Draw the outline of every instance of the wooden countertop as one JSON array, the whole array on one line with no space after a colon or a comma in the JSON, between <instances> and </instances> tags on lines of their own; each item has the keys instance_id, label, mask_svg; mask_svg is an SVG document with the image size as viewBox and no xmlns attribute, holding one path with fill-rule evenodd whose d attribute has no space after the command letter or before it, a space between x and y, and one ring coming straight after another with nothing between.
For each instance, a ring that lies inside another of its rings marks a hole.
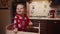
<instances>
[{"instance_id":1,"label":"wooden countertop","mask_svg":"<svg viewBox=\"0 0 60 34\"><path fill-rule=\"evenodd\" d=\"M44 20L60 20L60 18L50 18L40 17L42 18L38 17L29 17L29 19L33 19Z\"/></svg>"}]
</instances>

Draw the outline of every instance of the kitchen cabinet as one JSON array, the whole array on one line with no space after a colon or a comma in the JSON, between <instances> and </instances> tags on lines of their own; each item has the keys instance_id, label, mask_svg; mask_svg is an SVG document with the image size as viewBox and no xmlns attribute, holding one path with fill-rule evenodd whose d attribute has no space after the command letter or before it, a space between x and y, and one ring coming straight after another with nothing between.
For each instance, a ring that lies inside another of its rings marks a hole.
<instances>
[{"instance_id":1,"label":"kitchen cabinet","mask_svg":"<svg viewBox=\"0 0 60 34\"><path fill-rule=\"evenodd\" d=\"M47 24L47 31L48 29L47 33L50 34L60 34L60 20L56 20L54 21L49 21Z\"/></svg>"},{"instance_id":2,"label":"kitchen cabinet","mask_svg":"<svg viewBox=\"0 0 60 34\"><path fill-rule=\"evenodd\" d=\"M40 24L40 28L41 29L37 29L41 31L38 33L43 34L60 34L60 18L41 18L37 19L39 18L33 18L35 19L31 18L31 21L36 25L34 26L38 26L39 27L37 24Z\"/></svg>"}]
</instances>

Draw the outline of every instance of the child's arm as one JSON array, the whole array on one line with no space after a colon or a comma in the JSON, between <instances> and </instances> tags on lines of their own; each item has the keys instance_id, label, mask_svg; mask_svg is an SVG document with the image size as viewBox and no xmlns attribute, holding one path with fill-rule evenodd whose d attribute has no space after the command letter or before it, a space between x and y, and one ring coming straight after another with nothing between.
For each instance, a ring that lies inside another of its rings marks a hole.
<instances>
[{"instance_id":1,"label":"child's arm","mask_svg":"<svg viewBox=\"0 0 60 34\"><path fill-rule=\"evenodd\" d=\"M30 21L29 24L30 26L34 24Z\"/></svg>"},{"instance_id":2,"label":"child's arm","mask_svg":"<svg viewBox=\"0 0 60 34\"><path fill-rule=\"evenodd\" d=\"M28 26L34 25L33 24L27 15L26 16L28 22Z\"/></svg>"},{"instance_id":3,"label":"child's arm","mask_svg":"<svg viewBox=\"0 0 60 34\"><path fill-rule=\"evenodd\" d=\"M29 18L28 17L27 15L28 23L28 28L30 28L34 25L33 24Z\"/></svg>"},{"instance_id":4,"label":"child's arm","mask_svg":"<svg viewBox=\"0 0 60 34\"><path fill-rule=\"evenodd\" d=\"M13 29L14 27L13 31L16 33L18 31L17 24L18 24L17 21L17 16L15 16L14 20Z\"/></svg>"}]
</instances>

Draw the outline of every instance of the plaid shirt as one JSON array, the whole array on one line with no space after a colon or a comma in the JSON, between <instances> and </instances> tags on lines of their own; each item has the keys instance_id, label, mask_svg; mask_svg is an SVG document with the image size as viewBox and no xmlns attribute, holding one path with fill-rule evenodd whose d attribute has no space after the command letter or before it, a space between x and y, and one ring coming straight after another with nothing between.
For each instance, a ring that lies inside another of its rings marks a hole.
<instances>
[{"instance_id":1,"label":"plaid shirt","mask_svg":"<svg viewBox=\"0 0 60 34\"><path fill-rule=\"evenodd\" d=\"M21 17L19 14L16 14L15 18L14 16L14 26L12 27L16 28L20 28L18 29L22 31L23 30L27 30L27 27L30 21L28 17L27 16L26 14L25 17Z\"/></svg>"}]
</instances>

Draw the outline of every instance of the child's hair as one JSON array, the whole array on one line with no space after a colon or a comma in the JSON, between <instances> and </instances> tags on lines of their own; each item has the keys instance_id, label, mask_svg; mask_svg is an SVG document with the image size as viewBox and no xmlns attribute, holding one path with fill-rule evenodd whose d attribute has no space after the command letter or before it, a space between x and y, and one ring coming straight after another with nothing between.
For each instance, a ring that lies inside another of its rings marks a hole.
<instances>
[{"instance_id":1,"label":"child's hair","mask_svg":"<svg viewBox=\"0 0 60 34\"><path fill-rule=\"evenodd\" d=\"M25 9L26 7L26 2L16 2L16 8L18 4L20 4L24 6Z\"/></svg>"}]
</instances>

